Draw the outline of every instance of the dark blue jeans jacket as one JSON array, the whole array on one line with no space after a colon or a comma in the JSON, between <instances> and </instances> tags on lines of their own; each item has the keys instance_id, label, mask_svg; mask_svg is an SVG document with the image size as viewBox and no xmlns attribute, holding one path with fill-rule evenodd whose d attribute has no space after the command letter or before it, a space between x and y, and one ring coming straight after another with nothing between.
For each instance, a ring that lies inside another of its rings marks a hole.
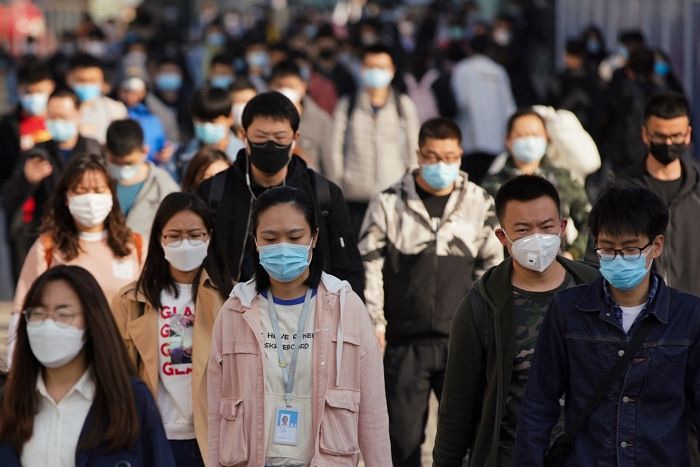
<instances>
[{"instance_id":1,"label":"dark blue jeans jacket","mask_svg":"<svg viewBox=\"0 0 700 467\"><path fill-rule=\"evenodd\" d=\"M700 298L668 288L658 276L659 284L656 296L635 322L627 336L615 318L611 305L605 300L602 277L590 284L565 290L556 295L544 320L536 349L535 358L522 404L515 451L516 467L541 466L550 441L550 432L560 413L560 397L566 399L566 425L570 426L591 397L599 382L626 350L641 320L653 320L654 328L634 357L628 370L611 388L577 435L566 465L593 467L689 466L688 443L689 420L698 427L700 417Z\"/></svg>"}]
</instances>

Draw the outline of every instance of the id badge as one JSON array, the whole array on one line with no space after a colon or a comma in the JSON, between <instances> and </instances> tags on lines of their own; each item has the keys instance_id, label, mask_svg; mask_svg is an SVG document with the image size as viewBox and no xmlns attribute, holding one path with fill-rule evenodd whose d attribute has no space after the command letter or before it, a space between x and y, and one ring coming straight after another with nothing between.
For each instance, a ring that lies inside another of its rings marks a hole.
<instances>
[{"instance_id":1,"label":"id badge","mask_svg":"<svg viewBox=\"0 0 700 467\"><path fill-rule=\"evenodd\" d=\"M279 407L275 410L274 429L273 441L275 444L295 446L298 445L298 427L300 415L300 410L296 407L292 407L282 406L284 407Z\"/></svg>"}]
</instances>

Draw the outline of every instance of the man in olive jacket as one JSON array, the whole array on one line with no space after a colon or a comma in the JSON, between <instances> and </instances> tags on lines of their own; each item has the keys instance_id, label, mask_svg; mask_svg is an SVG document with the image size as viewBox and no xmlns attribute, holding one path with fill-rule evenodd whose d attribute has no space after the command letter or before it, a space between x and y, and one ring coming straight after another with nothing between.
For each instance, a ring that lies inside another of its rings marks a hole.
<instances>
[{"instance_id":1,"label":"man in olive jacket","mask_svg":"<svg viewBox=\"0 0 700 467\"><path fill-rule=\"evenodd\" d=\"M501 226L495 233L511 256L491 269L480 278L459 306L453 321L450 337L447 367L439 414L437 435L433 453L434 467L460 467L467 453L469 467L493 467L513 464L513 450L521 401L534 355L534 349L543 319L555 292L591 281L599 275L595 269L582 263L572 262L558 255L567 220L560 218L560 201L557 191L550 182L538 176L524 175L515 178L503 185L496 196L496 210Z\"/></svg>"}]
</instances>

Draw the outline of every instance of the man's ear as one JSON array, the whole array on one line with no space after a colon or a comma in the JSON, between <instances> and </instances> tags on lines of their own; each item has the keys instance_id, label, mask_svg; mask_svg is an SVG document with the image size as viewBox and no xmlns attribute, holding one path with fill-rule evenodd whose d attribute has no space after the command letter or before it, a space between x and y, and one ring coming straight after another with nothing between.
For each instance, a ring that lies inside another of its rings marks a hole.
<instances>
[{"instance_id":1,"label":"man's ear","mask_svg":"<svg viewBox=\"0 0 700 467\"><path fill-rule=\"evenodd\" d=\"M665 242L665 238L664 235L659 235L654 239L653 243L654 249L653 248L652 258L655 259L659 257L660 257L663 252Z\"/></svg>"},{"instance_id":2,"label":"man's ear","mask_svg":"<svg viewBox=\"0 0 700 467\"><path fill-rule=\"evenodd\" d=\"M495 231L495 235L496 235L499 241L504 247L508 247L508 239L506 235L504 230L501 228L497 228Z\"/></svg>"}]
</instances>

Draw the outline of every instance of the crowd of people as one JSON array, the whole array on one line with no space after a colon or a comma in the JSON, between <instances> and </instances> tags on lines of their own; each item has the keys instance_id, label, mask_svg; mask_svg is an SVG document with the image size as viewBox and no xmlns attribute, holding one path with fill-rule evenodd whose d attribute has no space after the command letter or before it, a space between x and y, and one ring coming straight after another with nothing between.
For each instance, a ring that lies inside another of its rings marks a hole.
<instances>
[{"instance_id":1,"label":"crowd of people","mask_svg":"<svg viewBox=\"0 0 700 467\"><path fill-rule=\"evenodd\" d=\"M516 7L486 23L469 1L458 9L425 8L383 9L373 4L347 14L353 21L302 9L293 19L277 13L204 11L187 39L174 34L174 17L141 11L122 29L85 22L75 31L66 31L53 55L16 58L17 105L0 120L0 251L14 288L6 370L0 395L0 464L11 466L325 466L420 467L431 392L440 400L433 466L700 465L696 427L700 427L700 266L694 240L694 214L700 212L700 172L690 154L691 110L667 53L652 49L639 31L622 31L611 54L599 29L591 26L566 42L563 71L543 76L530 59L546 50L532 11Z\"/></svg>"}]
</instances>

